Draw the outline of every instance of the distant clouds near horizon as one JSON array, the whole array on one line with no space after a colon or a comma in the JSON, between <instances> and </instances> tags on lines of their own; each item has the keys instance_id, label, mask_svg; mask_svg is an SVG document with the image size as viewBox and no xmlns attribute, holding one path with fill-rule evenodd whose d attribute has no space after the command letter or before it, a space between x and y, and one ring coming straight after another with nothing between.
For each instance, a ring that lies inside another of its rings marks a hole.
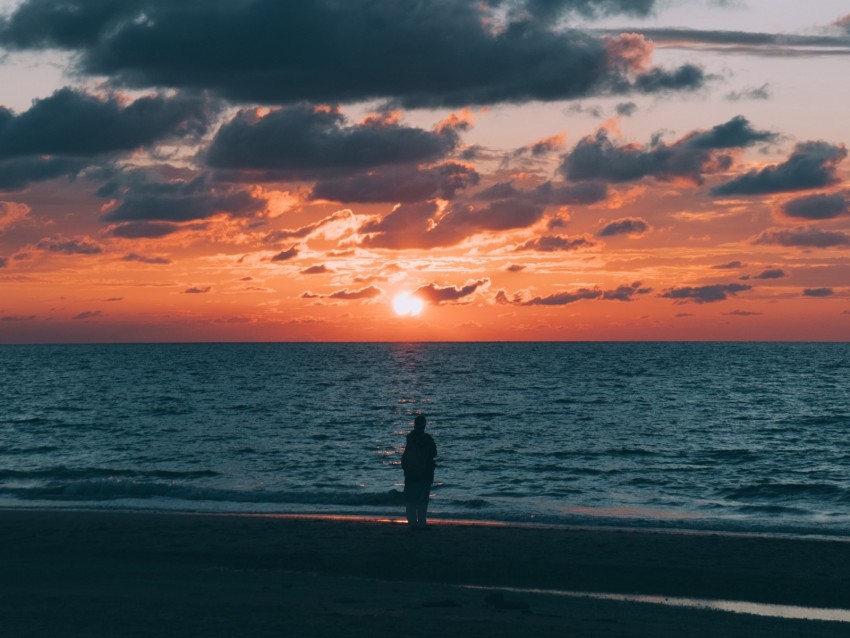
<instances>
[{"instance_id":1,"label":"distant clouds near horizon","mask_svg":"<svg viewBox=\"0 0 850 638\"><path fill-rule=\"evenodd\" d=\"M846 118L833 117L850 96L839 77L815 85L813 79L850 53L850 17L825 1L805 23L790 2L713 3L606 0L370 1L283 3L270 0L189 2L26 0L8 3L0 23L1 73L15 74L26 59L34 82L59 65L62 80L21 100L26 83L0 89L0 341L195 340L711 339L846 338L850 280L850 206ZM400 293L414 294L428 304L420 316L397 317L391 300ZM768 10L797 25L792 31L766 32ZM670 24L693 15L689 29ZM99 309L96 300L122 299Z\"/></svg>"}]
</instances>

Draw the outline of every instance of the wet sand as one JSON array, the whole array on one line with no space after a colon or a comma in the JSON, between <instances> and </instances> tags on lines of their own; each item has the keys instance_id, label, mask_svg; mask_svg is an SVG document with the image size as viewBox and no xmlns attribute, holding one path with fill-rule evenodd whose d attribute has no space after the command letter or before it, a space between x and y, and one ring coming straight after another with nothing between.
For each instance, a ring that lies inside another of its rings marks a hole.
<instances>
[{"instance_id":1,"label":"wet sand","mask_svg":"<svg viewBox=\"0 0 850 638\"><path fill-rule=\"evenodd\" d=\"M430 532L410 532L403 525L386 521L219 515L0 510L0 625L7 636L373 636L389 632L412 636L850 636L849 623L783 619L610 600L598 600L516 591L527 588L720 599L850 609L850 542L595 529L555 529L437 523Z\"/></svg>"}]
</instances>

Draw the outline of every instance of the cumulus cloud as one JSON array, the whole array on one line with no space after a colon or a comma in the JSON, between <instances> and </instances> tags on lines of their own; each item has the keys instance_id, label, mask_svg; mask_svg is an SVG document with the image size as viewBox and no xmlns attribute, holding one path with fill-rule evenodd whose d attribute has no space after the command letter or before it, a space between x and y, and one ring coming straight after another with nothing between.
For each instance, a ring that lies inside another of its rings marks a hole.
<instances>
[{"instance_id":1,"label":"cumulus cloud","mask_svg":"<svg viewBox=\"0 0 850 638\"><path fill-rule=\"evenodd\" d=\"M203 294L207 293L211 291L211 286L193 286L184 290L184 294Z\"/></svg>"},{"instance_id":2,"label":"cumulus cloud","mask_svg":"<svg viewBox=\"0 0 850 638\"><path fill-rule=\"evenodd\" d=\"M745 264L739 260L733 260L725 263L712 266L713 269L733 269L744 268Z\"/></svg>"},{"instance_id":3,"label":"cumulus cloud","mask_svg":"<svg viewBox=\"0 0 850 638\"><path fill-rule=\"evenodd\" d=\"M685 303L689 301L699 304L717 302L725 300L730 296L733 296L740 292L750 290L751 286L744 284L730 283L732 284L718 284L699 286L694 286L676 287L665 290L659 296L665 298L673 299L678 303Z\"/></svg>"},{"instance_id":4,"label":"cumulus cloud","mask_svg":"<svg viewBox=\"0 0 850 638\"><path fill-rule=\"evenodd\" d=\"M783 278L787 276L784 270L777 268L774 268L765 270L759 274L753 276L753 279L758 279L762 280Z\"/></svg>"},{"instance_id":5,"label":"cumulus cloud","mask_svg":"<svg viewBox=\"0 0 850 638\"><path fill-rule=\"evenodd\" d=\"M58 253L69 255L92 255L99 254L103 252L102 246L88 236L69 238L62 236L56 236L42 239L34 245L36 248L45 252Z\"/></svg>"},{"instance_id":6,"label":"cumulus cloud","mask_svg":"<svg viewBox=\"0 0 850 638\"><path fill-rule=\"evenodd\" d=\"M164 265L172 263L170 259L158 256L148 256L135 253L129 253L121 258L122 261L129 262L136 262L148 264Z\"/></svg>"},{"instance_id":7,"label":"cumulus cloud","mask_svg":"<svg viewBox=\"0 0 850 638\"><path fill-rule=\"evenodd\" d=\"M608 182L625 182L650 177L663 181L679 178L702 184L703 174L727 169L731 165L732 157L719 151L742 148L774 139L774 133L754 129L746 118L739 116L705 131L695 131L668 145L657 136L646 146L635 144L616 145L610 138L607 131L602 130L579 141L571 152L565 156L560 168L563 175L571 180L598 180Z\"/></svg>"},{"instance_id":8,"label":"cumulus cloud","mask_svg":"<svg viewBox=\"0 0 850 638\"><path fill-rule=\"evenodd\" d=\"M36 99L28 110L18 115L0 107L0 160L31 155L89 157L119 151L128 151L150 145L165 139L203 133L211 111L205 100L194 96L179 96L168 98L161 96L142 97L127 103L115 96L101 97L64 87L47 98Z\"/></svg>"},{"instance_id":9,"label":"cumulus cloud","mask_svg":"<svg viewBox=\"0 0 850 638\"><path fill-rule=\"evenodd\" d=\"M134 0L127 2L25 0L0 22L0 44L9 49L61 49L75 51L76 70L134 87L172 87L209 90L242 103L347 102L389 98L411 108L566 99L591 95L637 91L649 93L700 88L706 80L702 70L690 64L672 69L634 67L635 35L628 46L611 46L621 35L604 37L584 31L556 29L551 14L607 15L614 11L640 15L654 3L644 0L634 4L612 0L501 2L495 4L512 7L503 26L494 29L488 13L494 4L451 0L411 5L390 0L320 0L298 3L259 0L248 2L217 0L201 3L176 3L171 0Z\"/></svg>"},{"instance_id":10,"label":"cumulus cloud","mask_svg":"<svg viewBox=\"0 0 850 638\"><path fill-rule=\"evenodd\" d=\"M383 294L383 290L371 285L363 288L351 290L347 288L327 294L316 294L309 291L302 293L301 297L307 299L316 299L325 298L339 300L366 300L375 298Z\"/></svg>"},{"instance_id":11,"label":"cumulus cloud","mask_svg":"<svg viewBox=\"0 0 850 638\"><path fill-rule=\"evenodd\" d=\"M249 217L263 211L267 201L247 189L211 184L206 175L202 174L189 180L179 179L163 180L145 170L120 171L105 182L97 191L98 196L113 200L114 204L100 218L108 222L183 222L201 220L220 214L227 214L234 217Z\"/></svg>"},{"instance_id":12,"label":"cumulus cloud","mask_svg":"<svg viewBox=\"0 0 850 638\"><path fill-rule=\"evenodd\" d=\"M794 191L819 188L839 182L836 172L837 165L847 157L847 149L842 145L835 145L822 141L811 141L797 144L789 158L783 163L772 165L759 170L754 170L715 187L710 191L714 195L752 195Z\"/></svg>"},{"instance_id":13,"label":"cumulus cloud","mask_svg":"<svg viewBox=\"0 0 850 638\"><path fill-rule=\"evenodd\" d=\"M781 208L786 216L814 220L830 219L850 214L850 193L845 192L831 194L819 193L794 199L784 203Z\"/></svg>"},{"instance_id":14,"label":"cumulus cloud","mask_svg":"<svg viewBox=\"0 0 850 638\"><path fill-rule=\"evenodd\" d=\"M640 281L622 285L614 289L606 290L599 288L582 288L554 293L544 296L533 296L529 298L521 293L516 293L510 298L504 290L499 290L494 298L494 302L498 304L508 304L530 306L538 305L547 306L561 306L584 300L620 301L625 302L632 301L635 295L649 294L653 289L643 287Z\"/></svg>"},{"instance_id":15,"label":"cumulus cloud","mask_svg":"<svg viewBox=\"0 0 850 638\"><path fill-rule=\"evenodd\" d=\"M294 258L299 254L299 250L297 245L293 245L288 249L283 250L271 257L271 262L279 262L286 261L290 260Z\"/></svg>"},{"instance_id":16,"label":"cumulus cloud","mask_svg":"<svg viewBox=\"0 0 850 638\"><path fill-rule=\"evenodd\" d=\"M473 294L480 289L489 286L490 282L488 278L468 280L463 286L448 286L442 287L432 283L421 286L412 294L434 305L458 301Z\"/></svg>"},{"instance_id":17,"label":"cumulus cloud","mask_svg":"<svg viewBox=\"0 0 850 638\"><path fill-rule=\"evenodd\" d=\"M761 232L753 241L754 244L774 244L788 247L815 248L850 247L850 234L840 231L832 231L824 230L814 227L799 226L792 228L771 228Z\"/></svg>"},{"instance_id":18,"label":"cumulus cloud","mask_svg":"<svg viewBox=\"0 0 850 638\"><path fill-rule=\"evenodd\" d=\"M802 295L810 297L826 297L834 295L834 289L830 287L820 287L818 288L807 288L803 290Z\"/></svg>"},{"instance_id":19,"label":"cumulus cloud","mask_svg":"<svg viewBox=\"0 0 850 638\"><path fill-rule=\"evenodd\" d=\"M630 235L641 235L647 233L650 229L648 222L641 218L622 218L613 221L605 225L601 230L597 232L597 236L602 237L608 237L625 234Z\"/></svg>"},{"instance_id":20,"label":"cumulus cloud","mask_svg":"<svg viewBox=\"0 0 850 638\"><path fill-rule=\"evenodd\" d=\"M26 157L6 160L0 160L0 191L18 191L27 187L30 183L50 180L60 177L72 177L76 175L87 165L86 161L74 158Z\"/></svg>"},{"instance_id":21,"label":"cumulus cloud","mask_svg":"<svg viewBox=\"0 0 850 638\"><path fill-rule=\"evenodd\" d=\"M263 115L254 110L242 110L218 130L206 153L206 161L211 167L223 169L274 171L276 177L315 177L333 171L355 172L381 166L434 161L442 158L457 146L458 136L454 128L444 127L439 132L404 126L392 119L370 119L358 124L349 124L339 109L299 104L276 109Z\"/></svg>"},{"instance_id":22,"label":"cumulus cloud","mask_svg":"<svg viewBox=\"0 0 850 638\"><path fill-rule=\"evenodd\" d=\"M305 274L309 275L316 274L323 274L331 272L324 264L319 264L308 267L300 271L301 274Z\"/></svg>"},{"instance_id":23,"label":"cumulus cloud","mask_svg":"<svg viewBox=\"0 0 850 638\"><path fill-rule=\"evenodd\" d=\"M516 248L517 251L525 251L527 250L545 252L568 251L595 246L594 242L586 237L581 236L572 238L562 235L546 235L528 241Z\"/></svg>"},{"instance_id":24,"label":"cumulus cloud","mask_svg":"<svg viewBox=\"0 0 850 638\"><path fill-rule=\"evenodd\" d=\"M456 191L476 185L481 177L471 165L450 161L430 166L420 167L389 167L349 176L320 179L314 186L310 195L311 199L320 199L343 202L360 203L384 202L407 203L424 201L437 198L446 199L454 199Z\"/></svg>"}]
</instances>

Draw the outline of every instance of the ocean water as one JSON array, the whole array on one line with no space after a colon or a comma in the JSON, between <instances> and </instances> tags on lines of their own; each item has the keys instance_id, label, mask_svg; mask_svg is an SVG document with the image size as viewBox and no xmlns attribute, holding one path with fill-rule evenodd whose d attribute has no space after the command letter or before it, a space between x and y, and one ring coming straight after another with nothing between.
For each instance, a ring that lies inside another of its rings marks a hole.
<instances>
[{"instance_id":1,"label":"ocean water","mask_svg":"<svg viewBox=\"0 0 850 638\"><path fill-rule=\"evenodd\" d=\"M850 535L850 344L768 343L411 343L407 344L201 344L0 346L0 507L46 507L248 512L288 512L399 515L402 511L400 454L414 414L425 413L440 453L431 504L432 516L502 521L796 532Z\"/></svg>"}]
</instances>

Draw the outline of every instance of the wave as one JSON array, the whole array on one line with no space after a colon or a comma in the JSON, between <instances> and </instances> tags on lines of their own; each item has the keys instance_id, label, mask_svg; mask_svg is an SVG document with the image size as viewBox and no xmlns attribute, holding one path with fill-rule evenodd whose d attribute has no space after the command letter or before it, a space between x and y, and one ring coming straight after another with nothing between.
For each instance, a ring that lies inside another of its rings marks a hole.
<instances>
[{"instance_id":1,"label":"wave","mask_svg":"<svg viewBox=\"0 0 850 638\"><path fill-rule=\"evenodd\" d=\"M30 480L34 479L49 480L78 480L121 477L126 478L140 478L169 479L207 478L219 476L219 473L211 470L191 470L187 471L165 470L140 470L117 468L68 468L64 466L56 466L37 470L0 470L0 479L17 479Z\"/></svg>"},{"instance_id":2,"label":"wave","mask_svg":"<svg viewBox=\"0 0 850 638\"><path fill-rule=\"evenodd\" d=\"M256 489L250 490L240 490L184 486L172 483L120 480L95 479L66 483L54 483L37 487L0 487L0 493L28 501L37 500L77 502L164 498L193 502L204 501L231 503L254 503L353 506L403 505L404 501L403 492L394 489L384 492L307 491L291 491Z\"/></svg>"},{"instance_id":3,"label":"wave","mask_svg":"<svg viewBox=\"0 0 850 638\"><path fill-rule=\"evenodd\" d=\"M846 489L833 484L823 483L760 483L736 488L726 491L722 495L727 499L744 501L761 499L774 500L780 500L792 498L810 498L820 500L825 499L845 501L850 500L850 494Z\"/></svg>"}]
</instances>

